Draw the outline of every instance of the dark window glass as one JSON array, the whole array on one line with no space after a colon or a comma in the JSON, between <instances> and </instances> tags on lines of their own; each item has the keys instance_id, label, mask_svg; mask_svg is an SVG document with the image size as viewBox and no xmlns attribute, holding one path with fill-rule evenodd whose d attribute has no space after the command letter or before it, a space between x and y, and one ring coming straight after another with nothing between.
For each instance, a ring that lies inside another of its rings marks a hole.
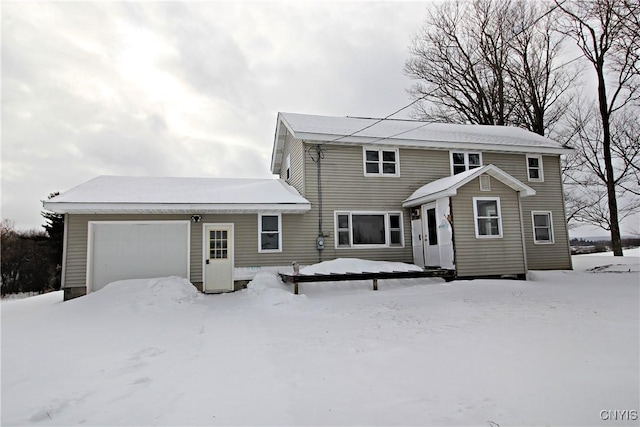
<instances>
[{"instance_id":1,"label":"dark window glass","mask_svg":"<svg viewBox=\"0 0 640 427\"><path fill-rule=\"evenodd\" d=\"M338 234L338 244L341 246L349 246L350 244L349 231L339 231Z\"/></svg>"},{"instance_id":2,"label":"dark window glass","mask_svg":"<svg viewBox=\"0 0 640 427\"><path fill-rule=\"evenodd\" d=\"M383 151L383 161L386 162L395 162L395 151Z\"/></svg>"},{"instance_id":3,"label":"dark window glass","mask_svg":"<svg viewBox=\"0 0 640 427\"><path fill-rule=\"evenodd\" d=\"M469 161L469 167L472 168L479 167L480 165L480 155L478 154L470 154L468 155Z\"/></svg>"},{"instance_id":4,"label":"dark window glass","mask_svg":"<svg viewBox=\"0 0 640 427\"><path fill-rule=\"evenodd\" d=\"M396 167L395 163L383 163L383 173L386 174L395 174L396 172Z\"/></svg>"},{"instance_id":5,"label":"dark window glass","mask_svg":"<svg viewBox=\"0 0 640 427\"><path fill-rule=\"evenodd\" d=\"M454 165L453 169L454 173L454 175L460 173L465 172L465 166L458 166Z\"/></svg>"},{"instance_id":6,"label":"dark window glass","mask_svg":"<svg viewBox=\"0 0 640 427\"><path fill-rule=\"evenodd\" d=\"M377 163L366 163L366 172L369 174L378 174L379 172L379 164Z\"/></svg>"},{"instance_id":7,"label":"dark window glass","mask_svg":"<svg viewBox=\"0 0 640 427\"><path fill-rule=\"evenodd\" d=\"M348 215L338 215L338 228L343 229L348 229L349 225L349 219Z\"/></svg>"},{"instance_id":8,"label":"dark window glass","mask_svg":"<svg viewBox=\"0 0 640 427\"><path fill-rule=\"evenodd\" d=\"M454 165L459 164L465 165L464 164L465 162L464 157L464 153L453 153L452 158L453 156L453 161Z\"/></svg>"},{"instance_id":9,"label":"dark window glass","mask_svg":"<svg viewBox=\"0 0 640 427\"><path fill-rule=\"evenodd\" d=\"M377 162L378 162L379 158L379 154L378 151L366 151L366 161Z\"/></svg>"},{"instance_id":10,"label":"dark window glass","mask_svg":"<svg viewBox=\"0 0 640 427\"><path fill-rule=\"evenodd\" d=\"M426 211L427 218L428 240L428 245L438 245L437 235L436 212L435 207Z\"/></svg>"},{"instance_id":11,"label":"dark window glass","mask_svg":"<svg viewBox=\"0 0 640 427\"><path fill-rule=\"evenodd\" d=\"M277 250L278 248L278 233L262 233L261 249L266 250L272 250L270 249Z\"/></svg>"},{"instance_id":12,"label":"dark window glass","mask_svg":"<svg viewBox=\"0 0 640 427\"><path fill-rule=\"evenodd\" d=\"M277 232L278 230L278 217L276 216L262 216L262 231L264 232L269 231L273 231Z\"/></svg>"},{"instance_id":13,"label":"dark window glass","mask_svg":"<svg viewBox=\"0 0 640 427\"><path fill-rule=\"evenodd\" d=\"M352 215L353 241L354 245L378 244L382 245L385 244L385 232L384 215Z\"/></svg>"}]
</instances>

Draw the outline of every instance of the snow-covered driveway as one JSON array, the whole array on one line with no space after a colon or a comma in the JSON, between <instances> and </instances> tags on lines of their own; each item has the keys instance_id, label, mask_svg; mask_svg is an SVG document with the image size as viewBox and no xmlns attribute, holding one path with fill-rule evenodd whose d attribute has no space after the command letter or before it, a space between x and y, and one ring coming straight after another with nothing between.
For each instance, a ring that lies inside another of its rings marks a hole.
<instances>
[{"instance_id":1,"label":"snow-covered driveway","mask_svg":"<svg viewBox=\"0 0 640 427\"><path fill-rule=\"evenodd\" d=\"M618 273L564 272L532 272L528 281L486 280L445 282L437 278L381 282L379 292L372 291L369 283L303 284L301 296L295 296L272 275L261 274L246 291L224 295L201 295L179 278L113 284L89 296L63 303L59 293L2 303L2 425L491 425L613 425L602 420L601 410L639 410L639 288L638 257L625 257ZM583 271L601 261L581 261ZM638 425L638 420L627 419L615 425Z\"/></svg>"}]
</instances>

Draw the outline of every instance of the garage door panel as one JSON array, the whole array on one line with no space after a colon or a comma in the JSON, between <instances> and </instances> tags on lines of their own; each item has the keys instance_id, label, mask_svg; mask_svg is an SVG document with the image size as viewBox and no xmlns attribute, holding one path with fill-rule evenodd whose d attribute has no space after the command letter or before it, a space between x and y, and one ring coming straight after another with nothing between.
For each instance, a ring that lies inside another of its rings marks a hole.
<instances>
[{"instance_id":1,"label":"garage door panel","mask_svg":"<svg viewBox=\"0 0 640 427\"><path fill-rule=\"evenodd\" d=\"M92 223L91 274L91 290L95 291L116 280L172 276L188 278L189 252L189 222L161 222L156 223Z\"/></svg>"}]
</instances>

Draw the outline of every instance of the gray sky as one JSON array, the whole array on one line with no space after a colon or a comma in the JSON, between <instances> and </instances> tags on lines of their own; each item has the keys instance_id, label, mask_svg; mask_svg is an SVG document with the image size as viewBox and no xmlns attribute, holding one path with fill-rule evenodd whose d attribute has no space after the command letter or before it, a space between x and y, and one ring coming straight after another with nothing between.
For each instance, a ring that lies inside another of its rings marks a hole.
<instances>
[{"instance_id":1,"label":"gray sky","mask_svg":"<svg viewBox=\"0 0 640 427\"><path fill-rule=\"evenodd\" d=\"M384 116L411 102L406 92L411 83L402 70L412 35L419 29L426 14L425 3L337 2L308 3L304 2L80 3L2 3L2 218L12 219L18 228L34 228L42 225L41 202L50 192L63 191L99 175L270 177L269 164L277 111L333 115Z\"/></svg>"},{"instance_id":2,"label":"gray sky","mask_svg":"<svg viewBox=\"0 0 640 427\"><path fill-rule=\"evenodd\" d=\"M12 219L18 229L37 228L42 224L41 201L54 191L65 191L98 175L248 177L271 177L269 166L277 111L329 115L383 117L412 101L406 93L412 82L402 73L411 38L419 30L426 15L426 2L187 2L183 3L109 2L62 3L4 2L2 6L2 218ZM576 235L594 235L593 229Z\"/></svg>"}]
</instances>

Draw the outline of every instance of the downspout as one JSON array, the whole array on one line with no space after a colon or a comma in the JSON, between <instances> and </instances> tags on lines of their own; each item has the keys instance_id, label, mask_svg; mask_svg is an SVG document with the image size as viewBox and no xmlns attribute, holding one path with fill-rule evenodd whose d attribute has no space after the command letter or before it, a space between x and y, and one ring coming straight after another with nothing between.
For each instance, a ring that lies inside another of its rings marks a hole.
<instances>
[{"instance_id":1,"label":"downspout","mask_svg":"<svg viewBox=\"0 0 640 427\"><path fill-rule=\"evenodd\" d=\"M525 273L525 279L528 272L527 254L526 249L526 245L524 229L522 209L520 191L517 191L517 194L516 194L518 202L519 215L521 231L521 240L523 252L523 257Z\"/></svg>"}]
</instances>

